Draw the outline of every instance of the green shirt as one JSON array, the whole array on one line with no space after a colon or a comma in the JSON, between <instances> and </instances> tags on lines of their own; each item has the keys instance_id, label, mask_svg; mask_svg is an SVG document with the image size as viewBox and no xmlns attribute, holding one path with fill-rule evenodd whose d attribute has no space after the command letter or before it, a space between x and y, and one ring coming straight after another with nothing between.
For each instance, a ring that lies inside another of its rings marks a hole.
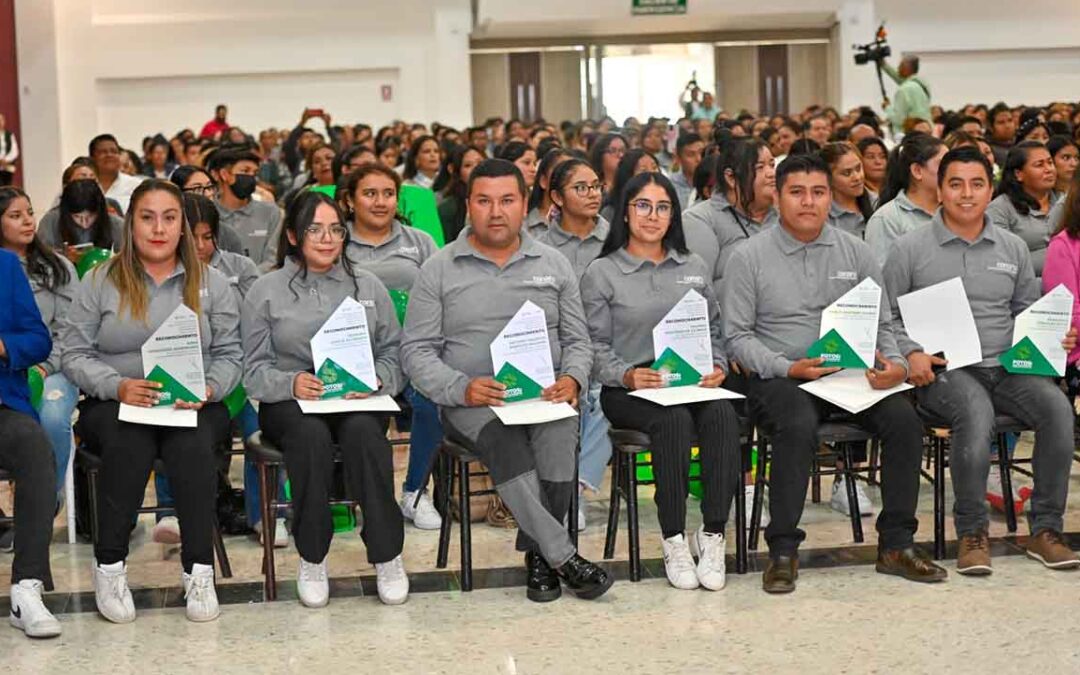
<instances>
[{"instance_id":1,"label":"green shirt","mask_svg":"<svg viewBox=\"0 0 1080 675\"><path fill-rule=\"evenodd\" d=\"M933 123L933 119L931 114L929 90L929 86L915 74L903 80L894 68L883 61L882 70L899 86L886 112L895 133L902 133L904 121L909 118L916 118Z\"/></svg>"}]
</instances>

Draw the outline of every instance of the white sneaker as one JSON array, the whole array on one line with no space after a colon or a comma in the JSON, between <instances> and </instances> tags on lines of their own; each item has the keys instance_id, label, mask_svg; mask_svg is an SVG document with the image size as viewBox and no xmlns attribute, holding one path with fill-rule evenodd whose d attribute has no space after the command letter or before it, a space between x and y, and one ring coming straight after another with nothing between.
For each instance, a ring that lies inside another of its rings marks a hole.
<instances>
[{"instance_id":1,"label":"white sneaker","mask_svg":"<svg viewBox=\"0 0 1080 675\"><path fill-rule=\"evenodd\" d=\"M288 546L289 537L284 516L275 519L273 548L284 548ZM261 524L257 524L259 532L259 541L261 546L263 542L261 537L263 537Z\"/></svg>"},{"instance_id":2,"label":"white sneaker","mask_svg":"<svg viewBox=\"0 0 1080 675\"><path fill-rule=\"evenodd\" d=\"M24 579L17 584L11 585L10 598L10 604L11 608L9 617L11 625L25 632L28 637L37 638L46 638L59 636L62 632L60 623L44 605L42 597L44 583L36 579Z\"/></svg>"},{"instance_id":3,"label":"white sneaker","mask_svg":"<svg viewBox=\"0 0 1080 675\"><path fill-rule=\"evenodd\" d=\"M128 623L134 621L136 614L132 596L127 583L126 572L126 566L123 561L106 565L98 565L95 560L94 569L94 584L95 600L98 611L108 620L115 623Z\"/></svg>"},{"instance_id":4,"label":"white sneaker","mask_svg":"<svg viewBox=\"0 0 1080 675\"><path fill-rule=\"evenodd\" d=\"M155 524L152 530L151 537L153 542L164 544L177 544L181 543L180 527L177 516L165 516Z\"/></svg>"},{"instance_id":5,"label":"white sneaker","mask_svg":"<svg viewBox=\"0 0 1080 675\"><path fill-rule=\"evenodd\" d=\"M420 494L419 504L417 501L417 492L403 492L400 502L400 507L404 518L413 522L415 527L422 530L437 530L441 528L442 520L431 499L426 491Z\"/></svg>"},{"instance_id":6,"label":"white sneaker","mask_svg":"<svg viewBox=\"0 0 1080 675\"><path fill-rule=\"evenodd\" d=\"M845 477L841 476L832 486L832 493L830 501L830 505L832 509L845 515L846 516L850 515L845 484ZM855 489L860 515L862 517L873 515L875 507L873 503L865 492L862 485L859 481L855 481Z\"/></svg>"},{"instance_id":7,"label":"white sneaker","mask_svg":"<svg viewBox=\"0 0 1080 675\"><path fill-rule=\"evenodd\" d=\"M297 589L299 598L302 604L311 608L325 607L329 599L329 587L326 560L316 563L310 563L301 557L297 577Z\"/></svg>"},{"instance_id":8,"label":"white sneaker","mask_svg":"<svg viewBox=\"0 0 1080 675\"><path fill-rule=\"evenodd\" d=\"M375 564L377 579L377 589L380 600L387 605L401 605L407 600L409 591L409 581L405 571L402 555L400 554L389 562Z\"/></svg>"},{"instance_id":9,"label":"white sneaker","mask_svg":"<svg viewBox=\"0 0 1080 675\"><path fill-rule=\"evenodd\" d=\"M744 489L745 499L745 511L748 524L753 512L754 485L746 485ZM767 492L763 495L762 510L760 524L760 528L765 528L771 521L768 509L768 498Z\"/></svg>"},{"instance_id":10,"label":"white sneaker","mask_svg":"<svg viewBox=\"0 0 1080 675\"><path fill-rule=\"evenodd\" d=\"M219 616L220 612L214 581L214 569L212 565L199 564L195 563L191 573L182 573L182 582L187 603L186 612L188 620L195 622L205 622L213 620Z\"/></svg>"},{"instance_id":11,"label":"white sneaker","mask_svg":"<svg viewBox=\"0 0 1080 675\"><path fill-rule=\"evenodd\" d=\"M692 590L698 588L699 582L695 569L695 564L685 537L682 533L667 539L664 539L662 543L665 572L670 584L676 588L684 590Z\"/></svg>"},{"instance_id":12,"label":"white sneaker","mask_svg":"<svg viewBox=\"0 0 1080 675\"><path fill-rule=\"evenodd\" d=\"M699 526L694 538L695 547L698 552L698 561L696 569L696 575L701 586L709 590L716 591L722 590L726 584L725 539L723 533L708 533L704 531L704 526Z\"/></svg>"}]
</instances>

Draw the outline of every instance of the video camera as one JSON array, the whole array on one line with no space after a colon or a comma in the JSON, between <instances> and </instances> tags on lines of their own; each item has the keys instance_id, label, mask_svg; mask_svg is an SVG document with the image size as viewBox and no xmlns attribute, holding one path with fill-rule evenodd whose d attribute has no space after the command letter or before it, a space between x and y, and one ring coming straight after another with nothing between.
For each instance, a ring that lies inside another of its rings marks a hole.
<instances>
[{"instance_id":1,"label":"video camera","mask_svg":"<svg viewBox=\"0 0 1080 675\"><path fill-rule=\"evenodd\" d=\"M854 56L855 65L865 65L871 62L878 64L891 55L891 49L887 43L887 33L884 22L876 30L874 41L861 45L853 45L853 49L857 52Z\"/></svg>"}]
</instances>

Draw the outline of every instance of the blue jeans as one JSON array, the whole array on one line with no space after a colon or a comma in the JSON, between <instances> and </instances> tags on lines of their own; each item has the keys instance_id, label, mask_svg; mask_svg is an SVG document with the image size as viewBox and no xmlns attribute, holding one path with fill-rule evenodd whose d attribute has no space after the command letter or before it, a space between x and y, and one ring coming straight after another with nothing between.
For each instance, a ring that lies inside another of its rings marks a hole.
<instances>
[{"instance_id":1,"label":"blue jeans","mask_svg":"<svg viewBox=\"0 0 1080 675\"><path fill-rule=\"evenodd\" d=\"M64 481L72 447L72 416L78 402L79 391L61 372L48 376L44 381L41 408L39 412L41 424L50 441L56 461L56 489L58 494L63 492Z\"/></svg>"},{"instance_id":2,"label":"blue jeans","mask_svg":"<svg viewBox=\"0 0 1080 675\"><path fill-rule=\"evenodd\" d=\"M612 454L612 448L608 434L610 425L603 413L600 403L600 386L589 389L586 397L582 398L580 419L581 423L580 439L581 449L579 460L579 482L594 491L598 491L603 479L604 472Z\"/></svg>"},{"instance_id":3,"label":"blue jeans","mask_svg":"<svg viewBox=\"0 0 1080 675\"><path fill-rule=\"evenodd\" d=\"M414 492L426 488L425 480L435 451L442 440L443 430L437 406L410 386L405 389L404 394L412 408L412 419L410 437L409 462L403 488L404 492Z\"/></svg>"}]
</instances>

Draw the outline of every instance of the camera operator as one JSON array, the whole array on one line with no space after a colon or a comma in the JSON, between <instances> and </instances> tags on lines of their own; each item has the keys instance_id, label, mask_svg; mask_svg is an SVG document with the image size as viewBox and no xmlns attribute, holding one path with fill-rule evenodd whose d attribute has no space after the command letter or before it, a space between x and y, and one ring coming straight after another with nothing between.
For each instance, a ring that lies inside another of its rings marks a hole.
<instances>
[{"instance_id":1,"label":"camera operator","mask_svg":"<svg viewBox=\"0 0 1080 675\"><path fill-rule=\"evenodd\" d=\"M901 134L905 120L912 118L921 119L933 124L931 110L929 86L917 75L919 68L919 57L911 55L903 57L898 69L894 69L883 57L880 63L881 69L899 86L892 102L886 97L883 103L884 110L891 123L894 134Z\"/></svg>"},{"instance_id":2,"label":"camera operator","mask_svg":"<svg viewBox=\"0 0 1080 675\"><path fill-rule=\"evenodd\" d=\"M699 88L695 77L689 81L680 97L679 103L685 114L690 120L707 120L713 123L722 110L716 104L712 94Z\"/></svg>"}]
</instances>

